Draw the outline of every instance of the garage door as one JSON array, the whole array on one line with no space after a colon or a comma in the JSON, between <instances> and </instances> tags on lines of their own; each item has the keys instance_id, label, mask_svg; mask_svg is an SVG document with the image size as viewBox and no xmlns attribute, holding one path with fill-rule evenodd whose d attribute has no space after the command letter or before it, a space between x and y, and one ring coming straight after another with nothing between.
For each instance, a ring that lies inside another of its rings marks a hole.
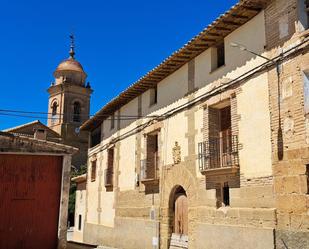
<instances>
[{"instance_id":1,"label":"garage door","mask_svg":"<svg viewBox=\"0 0 309 249\"><path fill-rule=\"evenodd\" d=\"M11 249L37 249L35 248L53 249L57 248L58 218L60 201L62 162L62 157L50 156L14 155L8 155L0 154L0 248Z\"/></svg>"}]
</instances>

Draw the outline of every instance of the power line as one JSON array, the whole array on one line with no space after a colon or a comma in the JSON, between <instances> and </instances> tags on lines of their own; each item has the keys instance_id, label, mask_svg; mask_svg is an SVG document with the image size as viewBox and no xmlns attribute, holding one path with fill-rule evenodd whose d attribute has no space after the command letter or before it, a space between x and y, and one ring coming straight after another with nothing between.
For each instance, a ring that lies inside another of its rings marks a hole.
<instances>
[{"instance_id":1,"label":"power line","mask_svg":"<svg viewBox=\"0 0 309 249\"><path fill-rule=\"evenodd\" d=\"M222 92L232 86L245 80L249 79L256 74L261 72L268 68L273 67L276 62L280 62L286 60L289 56L293 56L298 52L300 52L306 48L308 48L308 44L301 48L300 47L309 41L309 39L305 39L305 40L275 57L270 61L263 63L256 67L246 72L234 79L217 87L216 87L209 91L181 105L170 110L155 118L150 120L145 123L141 124L134 128L117 137L113 140L113 144L124 139L141 131L151 124L155 121L158 121L166 119L174 115L182 110L189 108L193 106L202 101L204 101ZM107 148L109 144L103 145L99 151L103 151Z\"/></svg>"},{"instance_id":2,"label":"power line","mask_svg":"<svg viewBox=\"0 0 309 249\"><path fill-rule=\"evenodd\" d=\"M48 119L53 120L57 120L60 118L51 117L41 116L37 116L21 114L8 113L0 112L0 117L1 115L4 116L10 116L15 117L30 118L41 119L50 120ZM113 119L116 121L119 120L123 121L124 120L136 120L142 118L142 117L129 117L125 118L117 118ZM114 120L110 118L107 118L109 119L105 119L108 120Z\"/></svg>"},{"instance_id":3,"label":"power line","mask_svg":"<svg viewBox=\"0 0 309 249\"><path fill-rule=\"evenodd\" d=\"M0 112L6 112L10 113L10 112L14 113L31 114L36 114L49 115L53 115L53 113L49 112L30 111L26 111L10 109L0 109ZM95 114L90 115L84 114L79 114L79 116L90 117L96 116L97 117L109 117L112 115L108 114L97 115ZM115 115L115 117L133 118L140 118L140 116L138 115ZM57 113L54 115L62 116L69 115L66 113ZM155 115L148 115L146 117L152 118L154 117L158 117Z\"/></svg>"}]
</instances>

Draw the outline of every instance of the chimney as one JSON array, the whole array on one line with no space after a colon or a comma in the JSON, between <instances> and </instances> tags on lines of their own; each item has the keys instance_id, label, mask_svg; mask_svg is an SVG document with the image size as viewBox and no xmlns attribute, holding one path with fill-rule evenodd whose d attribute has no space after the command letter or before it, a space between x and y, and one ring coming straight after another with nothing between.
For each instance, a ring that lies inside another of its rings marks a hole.
<instances>
[{"instance_id":1,"label":"chimney","mask_svg":"<svg viewBox=\"0 0 309 249\"><path fill-rule=\"evenodd\" d=\"M46 140L47 134L46 130L44 129L36 129L34 133L34 138L40 140Z\"/></svg>"}]
</instances>

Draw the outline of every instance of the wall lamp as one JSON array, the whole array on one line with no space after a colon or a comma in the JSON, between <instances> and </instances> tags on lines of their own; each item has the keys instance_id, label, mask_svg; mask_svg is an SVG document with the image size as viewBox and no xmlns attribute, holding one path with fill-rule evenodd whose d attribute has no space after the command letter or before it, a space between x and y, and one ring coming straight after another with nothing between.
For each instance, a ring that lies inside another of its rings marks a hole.
<instances>
[{"instance_id":1,"label":"wall lamp","mask_svg":"<svg viewBox=\"0 0 309 249\"><path fill-rule=\"evenodd\" d=\"M283 148L283 134L281 124L281 106L280 101L281 97L280 82L280 62L276 60L268 58L257 53L248 49L247 48L246 46L239 44L235 42L231 42L229 46L234 47L239 49L242 51L246 51L256 56L264 59L275 64L276 68L277 78L278 98L278 104L279 120L277 138L277 155L279 160L282 160L284 151Z\"/></svg>"},{"instance_id":2,"label":"wall lamp","mask_svg":"<svg viewBox=\"0 0 309 249\"><path fill-rule=\"evenodd\" d=\"M240 49L242 51L246 51L252 54L264 59L268 61L275 62L273 59L270 59L255 52L250 50L245 46L237 43L236 42L232 42L231 41L230 46L233 47Z\"/></svg>"}]
</instances>

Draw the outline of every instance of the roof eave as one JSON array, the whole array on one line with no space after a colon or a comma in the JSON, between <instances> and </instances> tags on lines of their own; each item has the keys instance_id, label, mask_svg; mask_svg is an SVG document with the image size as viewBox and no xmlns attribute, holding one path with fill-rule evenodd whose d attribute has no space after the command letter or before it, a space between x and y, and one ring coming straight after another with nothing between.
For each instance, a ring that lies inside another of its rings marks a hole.
<instances>
[{"instance_id":1,"label":"roof eave","mask_svg":"<svg viewBox=\"0 0 309 249\"><path fill-rule=\"evenodd\" d=\"M267 5L268 1L266 0L240 0L240 2L235 5L219 17L198 34L194 37L181 48L176 51L164 60L157 66L126 89L108 103L96 113L93 117L81 125L81 130L92 130L98 127L102 122L106 118L118 109L136 97L154 86L177 70L204 51L220 42L229 34L253 18Z\"/></svg>"}]
</instances>

